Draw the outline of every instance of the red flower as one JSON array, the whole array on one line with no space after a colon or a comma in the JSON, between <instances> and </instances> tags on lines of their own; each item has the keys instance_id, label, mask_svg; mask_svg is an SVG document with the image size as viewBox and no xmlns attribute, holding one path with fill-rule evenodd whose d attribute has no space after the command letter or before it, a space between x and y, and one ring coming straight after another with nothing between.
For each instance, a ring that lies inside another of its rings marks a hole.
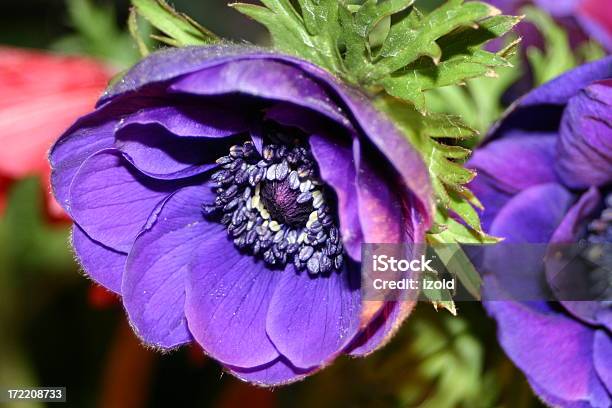
<instances>
[{"instance_id":1,"label":"red flower","mask_svg":"<svg viewBox=\"0 0 612 408\"><path fill-rule=\"evenodd\" d=\"M51 143L80 116L91 110L110 78L110 72L101 63L85 58L60 56L37 51L30 51L0 46L0 215L4 208L6 192L12 181L28 176L35 175L40 176L47 194L47 201L50 214L54 217L63 217L63 211L49 193L49 177L50 171L46 156Z\"/></svg>"}]
</instances>

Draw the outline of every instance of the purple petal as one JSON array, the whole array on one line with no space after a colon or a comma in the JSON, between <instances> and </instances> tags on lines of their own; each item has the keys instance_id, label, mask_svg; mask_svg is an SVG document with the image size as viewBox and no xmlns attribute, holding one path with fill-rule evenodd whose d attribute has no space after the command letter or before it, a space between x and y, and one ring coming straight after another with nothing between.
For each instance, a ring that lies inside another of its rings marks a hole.
<instances>
[{"instance_id":1,"label":"purple petal","mask_svg":"<svg viewBox=\"0 0 612 408\"><path fill-rule=\"evenodd\" d=\"M500 342L508 355L521 370L527 375L528 379L547 394L559 400L571 402L589 402L596 406L609 406L610 398L596 372L593 363L593 348L594 330L560 314L543 314L520 303L496 301L498 302L488 302L487 307L498 323L498 334Z\"/></svg>"},{"instance_id":2,"label":"purple petal","mask_svg":"<svg viewBox=\"0 0 612 408\"><path fill-rule=\"evenodd\" d=\"M607 307L600 307L600 308L596 316L597 323L606 328L612 333L612 306L611 308L609 299L606 304L604 301L604 305L607 305Z\"/></svg>"},{"instance_id":3,"label":"purple petal","mask_svg":"<svg viewBox=\"0 0 612 408\"><path fill-rule=\"evenodd\" d=\"M531 386L533 390L542 401L548 406L554 407L571 408L593 408L593 405L591 403L584 401L570 401L562 399L549 393L535 382L532 378L527 377L528 381Z\"/></svg>"},{"instance_id":4,"label":"purple petal","mask_svg":"<svg viewBox=\"0 0 612 408\"><path fill-rule=\"evenodd\" d=\"M240 367L254 367L269 363L280 356L265 332L269 304L283 271L272 270L261 261L249 255L242 254L227 237L226 227L219 223L216 229L208 233L205 240L195 252L193 261L189 268L186 293L186 312L189 329L194 337L207 353L224 364Z\"/></svg>"},{"instance_id":5,"label":"purple petal","mask_svg":"<svg viewBox=\"0 0 612 408\"><path fill-rule=\"evenodd\" d=\"M127 254L113 250L91 239L87 235L79 226L75 224L72 230L72 245L76 254L79 263L90 278L107 289L117 294L121 294L121 285Z\"/></svg>"},{"instance_id":6,"label":"purple petal","mask_svg":"<svg viewBox=\"0 0 612 408\"><path fill-rule=\"evenodd\" d=\"M263 59L259 60L237 60L230 63L213 67L193 73L178 80L171 85L172 91L198 95L221 95L239 93L266 99L289 102L302 107L318 112L343 125L350 126L350 122L342 115L330 101L330 97L321 86L292 65L270 59Z\"/></svg>"},{"instance_id":7,"label":"purple petal","mask_svg":"<svg viewBox=\"0 0 612 408\"><path fill-rule=\"evenodd\" d=\"M608 392L612 394L612 338L609 332L602 330L598 330L595 332L593 358L595 368L601 380L606 387Z\"/></svg>"},{"instance_id":8,"label":"purple petal","mask_svg":"<svg viewBox=\"0 0 612 408\"><path fill-rule=\"evenodd\" d=\"M548 243L554 232L561 222L574 200L573 195L557 183L548 183L529 188L514 196L502 209L494 221L491 229L491 233L505 238L505 242L512 243Z\"/></svg>"},{"instance_id":9,"label":"purple petal","mask_svg":"<svg viewBox=\"0 0 612 408\"><path fill-rule=\"evenodd\" d=\"M554 169L557 135L546 134L536 135L532 133L523 134L517 131L517 135L511 133L508 138L496 140L475 151L468 164L470 168L476 169L480 173L484 173L493 179L499 189L513 193L535 185L558 181Z\"/></svg>"},{"instance_id":10,"label":"purple petal","mask_svg":"<svg viewBox=\"0 0 612 408\"><path fill-rule=\"evenodd\" d=\"M267 364L261 366L248 369L237 367L228 367L230 373L242 380L262 386L279 386L295 382L314 372L314 370L304 370L293 367L284 357L279 358Z\"/></svg>"},{"instance_id":11,"label":"purple petal","mask_svg":"<svg viewBox=\"0 0 612 408\"><path fill-rule=\"evenodd\" d=\"M581 196L578 202L571 207L551 238L551 243L556 244L574 243L579 241L582 237L585 225L592 217L601 204L601 196L594 186ZM579 295L589 293L589 282L584 280L584 275L575 267L565 268L565 263L556 263L556 257L551 259L547 260L546 277L549 285L558 299L575 299L583 296ZM608 308L604 302L578 301L567 300L561 302L565 308L577 318L594 325L602 323L598 318L603 316Z\"/></svg>"},{"instance_id":12,"label":"purple petal","mask_svg":"<svg viewBox=\"0 0 612 408\"><path fill-rule=\"evenodd\" d=\"M545 10L556 17L565 16L573 13L576 6L581 0L534 0L534 3L539 7Z\"/></svg>"},{"instance_id":13,"label":"purple petal","mask_svg":"<svg viewBox=\"0 0 612 408\"><path fill-rule=\"evenodd\" d=\"M338 208L341 233L344 245L349 255L356 260L361 259L361 245L363 239L359 217L358 208L355 204L357 200L356 177L356 171L350 143L338 139L317 135L312 135L309 140L313 155L317 161L322 179L334 189L338 199Z\"/></svg>"},{"instance_id":14,"label":"purple petal","mask_svg":"<svg viewBox=\"0 0 612 408\"><path fill-rule=\"evenodd\" d=\"M284 271L270 302L266 327L268 335L280 353L288 359L294 366L306 369L323 365L333 359L352 339L358 329L360 314L359 266L351 262L347 262L347 266L340 272L333 272L328 276L310 276L305 270L300 273L288 268Z\"/></svg>"},{"instance_id":15,"label":"purple petal","mask_svg":"<svg viewBox=\"0 0 612 408\"><path fill-rule=\"evenodd\" d=\"M612 80L600 82L592 85L583 90L569 101L564 113L561 123L560 138L556 168L564 182L572 188L586 188L590 186L602 186L612 182Z\"/></svg>"},{"instance_id":16,"label":"purple petal","mask_svg":"<svg viewBox=\"0 0 612 408\"><path fill-rule=\"evenodd\" d=\"M247 131L249 127L249 114L243 110L241 106L236 106L237 102L232 101L231 103L221 100L212 100L210 101L199 101L196 105L193 101L188 104L177 102L172 106L155 107L141 110L122 121L119 129L127 125L138 124L142 125L155 124L164 127L170 133L179 137L197 137L207 139L222 138Z\"/></svg>"},{"instance_id":17,"label":"purple petal","mask_svg":"<svg viewBox=\"0 0 612 408\"><path fill-rule=\"evenodd\" d=\"M217 224L212 224L203 218L201 207L202 203L214 200L214 195L209 185L182 188L172 195L164 202L160 210L147 221L147 229L137 237L128 257L122 286L123 302L133 327L145 343L163 348L171 348L192 340L188 330L184 311L186 278L189 264L201 242L206 239L209 233L217 229Z\"/></svg>"},{"instance_id":18,"label":"purple petal","mask_svg":"<svg viewBox=\"0 0 612 408\"><path fill-rule=\"evenodd\" d=\"M62 136L55 144L52 148L49 157L52 170L51 175L51 184L53 189L53 193L58 203L70 214L71 208L69 196L71 182L83 161L88 157L101 150L112 147L114 142L114 129L116 125L117 121L108 121L108 122L80 128L69 131Z\"/></svg>"},{"instance_id":19,"label":"purple petal","mask_svg":"<svg viewBox=\"0 0 612 408\"><path fill-rule=\"evenodd\" d=\"M365 356L384 346L393 336L397 331L403 322L410 314L416 305L416 302L411 302L406 301L402 302L386 302L375 317L355 338L348 349L348 354L355 356ZM366 300L365 304L369 303Z\"/></svg>"},{"instance_id":20,"label":"purple petal","mask_svg":"<svg viewBox=\"0 0 612 408\"><path fill-rule=\"evenodd\" d=\"M414 232L424 232L415 234L413 242L422 242L424 233L431 225L434 206L433 199L434 195L428 172L420 154L416 151L391 121L375 109L368 98L352 88L347 87L326 77L325 72L321 70L319 76L328 80L352 113L365 134L368 140L362 144L364 148L370 142L384 155L398 174L401 181L397 183L404 199L410 202L410 206L416 209L419 215L418 224L413 224ZM406 193L410 193L410 199L406 198ZM319 71L312 68L313 73Z\"/></svg>"},{"instance_id":21,"label":"purple petal","mask_svg":"<svg viewBox=\"0 0 612 408\"><path fill-rule=\"evenodd\" d=\"M338 138L344 138L350 140L355 132L354 128L348 123L344 124L346 128L338 126L338 124L330 120L326 117L315 111L303 109L302 107L289 103L282 102L274 105L266 110L265 118L276 122L284 126L294 127L309 135L312 134L332 134Z\"/></svg>"},{"instance_id":22,"label":"purple petal","mask_svg":"<svg viewBox=\"0 0 612 408\"><path fill-rule=\"evenodd\" d=\"M395 172L389 168L384 168L384 162L381 157L376 157L373 152L365 152L358 140L354 140L353 153L357 171L357 184L358 210L361 223L364 242L369 243L396 243L407 242L407 234L406 229L412 230L412 225L406 222L402 209L400 194L401 187L393 186ZM379 163L374 167L372 163Z\"/></svg>"},{"instance_id":23,"label":"purple petal","mask_svg":"<svg viewBox=\"0 0 612 408\"><path fill-rule=\"evenodd\" d=\"M117 149L106 149L91 156L82 164L74 178L71 188L70 197L73 218L87 234L91 238L118 251L128 252L137 234L142 228L158 203L180 186L172 183L149 179L133 170Z\"/></svg>"},{"instance_id":24,"label":"purple petal","mask_svg":"<svg viewBox=\"0 0 612 408\"><path fill-rule=\"evenodd\" d=\"M69 199L71 183L80 166L88 157L101 150L113 147L114 139L114 130L120 118L124 115L129 114L139 109L159 103L157 99L150 98L145 95L136 95L123 97L120 103L110 103L100 107L95 111L81 118L58 139L52 147L49 154L49 159L52 170L51 179L54 194L57 200L69 214L71 210Z\"/></svg>"},{"instance_id":25,"label":"purple petal","mask_svg":"<svg viewBox=\"0 0 612 408\"><path fill-rule=\"evenodd\" d=\"M478 197L484 208L480 213L481 224L484 231L490 232L491 225L494 219L506 203L512 198L512 194L504 190L494 178L484 173L480 173L468 186L475 196Z\"/></svg>"},{"instance_id":26,"label":"purple petal","mask_svg":"<svg viewBox=\"0 0 612 408\"><path fill-rule=\"evenodd\" d=\"M142 60L127 72L122 79L107 90L98 104L102 104L134 91L156 83L162 83L174 78L200 70L230 62L242 58L260 58L264 57L273 58L276 54L251 46L220 45L222 46L195 46L176 48L168 48L161 50Z\"/></svg>"},{"instance_id":27,"label":"purple petal","mask_svg":"<svg viewBox=\"0 0 612 408\"><path fill-rule=\"evenodd\" d=\"M552 243L570 243L577 242L581 237L582 232L581 229L598 208L601 204L602 197L597 189L592 187L579 198L578 202L571 207L554 233L551 239Z\"/></svg>"},{"instance_id":28,"label":"purple petal","mask_svg":"<svg viewBox=\"0 0 612 408\"><path fill-rule=\"evenodd\" d=\"M125 126L118 130L116 147L123 152L127 160L141 172L151 177L161 179L173 179L189 177L205 172L216 167L215 159L221 156L223 151L227 152L230 144L207 142L197 138L177 138L159 125L138 125ZM214 150L218 150L216 158L211 157Z\"/></svg>"},{"instance_id":29,"label":"purple petal","mask_svg":"<svg viewBox=\"0 0 612 408\"><path fill-rule=\"evenodd\" d=\"M248 130L248 114L232 115L228 110L218 106L214 107L202 102L201 106L186 105L180 104L174 107L158 107L142 110L124 119L116 129L116 145L131 163L142 172L152 177L163 179L173 179L193 176L215 167L215 160L226 153L232 142L238 142L240 138L227 138L233 135Z\"/></svg>"},{"instance_id":30,"label":"purple petal","mask_svg":"<svg viewBox=\"0 0 612 408\"><path fill-rule=\"evenodd\" d=\"M521 300L540 300L548 298L547 289L544 284L545 269L542 260L546 252L546 245L572 203L574 197L560 185L551 183L532 187L519 193L506 204L492 223L491 234L505 238L505 243L485 249L483 263L483 272L492 275L504 292L499 294L496 285L484 284L485 297L492 300L513 298ZM528 243L541 245L527 245Z\"/></svg>"},{"instance_id":31,"label":"purple petal","mask_svg":"<svg viewBox=\"0 0 612 408\"><path fill-rule=\"evenodd\" d=\"M492 127L486 139L491 140L501 137L505 137L509 130L520 129L525 131L546 132L554 132L558 130L564 105L575 95L594 81L612 77L612 56L578 67L535 89L517 101L503 119Z\"/></svg>"},{"instance_id":32,"label":"purple petal","mask_svg":"<svg viewBox=\"0 0 612 408\"><path fill-rule=\"evenodd\" d=\"M608 56L597 61L582 65L554 79L535 89L519 101L518 107L525 107L538 104L550 104L561 105L566 103L582 89L586 87L592 82L612 77L612 56Z\"/></svg>"}]
</instances>

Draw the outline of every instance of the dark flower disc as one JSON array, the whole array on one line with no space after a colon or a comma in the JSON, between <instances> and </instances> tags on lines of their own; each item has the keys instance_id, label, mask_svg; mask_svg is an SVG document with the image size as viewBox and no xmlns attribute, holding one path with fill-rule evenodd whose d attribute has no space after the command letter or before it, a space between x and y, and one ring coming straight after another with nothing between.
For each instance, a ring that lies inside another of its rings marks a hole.
<instances>
[{"instance_id":1,"label":"dark flower disc","mask_svg":"<svg viewBox=\"0 0 612 408\"><path fill-rule=\"evenodd\" d=\"M214 203L205 203L202 208L206 216L219 217L219 221L226 226L229 235L237 247L263 259L267 264L282 267L291 262L300 270L307 269L312 276L341 270L344 260L344 251L336 221L326 197L325 186L319 177L316 162L306 147L296 142L281 142L264 145L260 154L251 141L230 147L229 154L218 159L221 168L211 176L217 185L215 189L216 198Z\"/></svg>"}]
</instances>

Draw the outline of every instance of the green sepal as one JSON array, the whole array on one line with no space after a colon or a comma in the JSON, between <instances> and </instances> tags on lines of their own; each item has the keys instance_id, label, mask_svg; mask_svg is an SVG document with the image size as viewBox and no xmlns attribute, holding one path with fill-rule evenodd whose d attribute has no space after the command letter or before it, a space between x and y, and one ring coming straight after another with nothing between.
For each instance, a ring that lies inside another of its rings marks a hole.
<instances>
[{"instance_id":1,"label":"green sepal","mask_svg":"<svg viewBox=\"0 0 612 408\"><path fill-rule=\"evenodd\" d=\"M154 39L171 46L179 47L193 45L205 45L215 43L219 41L218 37L186 15L175 10L163 0L132 0L136 13L148 21L151 25L162 33L162 35L151 35ZM130 25L130 32L136 30L135 19L137 17L132 17L132 21Z\"/></svg>"},{"instance_id":2,"label":"green sepal","mask_svg":"<svg viewBox=\"0 0 612 408\"><path fill-rule=\"evenodd\" d=\"M434 250L448 271L459 280L468 292L476 299L481 300L481 295L480 291L483 280L459 244L440 243L440 245L433 245Z\"/></svg>"},{"instance_id":3,"label":"green sepal","mask_svg":"<svg viewBox=\"0 0 612 408\"><path fill-rule=\"evenodd\" d=\"M265 26L271 34L275 47L280 51L306 59L333 72L342 71L342 61L338 49L337 41L341 34L338 15L340 6L338 0L299 0L303 14L299 14L289 0L263 0L264 7L251 4L239 3L229 4L233 8Z\"/></svg>"},{"instance_id":4,"label":"green sepal","mask_svg":"<svg viewBox=\"0 0 612 408\"><path fill-rule=\"evenodd\" d=\"M452 294L449 289L443 288L439 289L425 288L425 287L420 291L426 299L430 301L436 310L441 309L445 309L455 316L457 315L456 307L454 302L452 298ZM435 273L429 272L425 272L421 278L429 281L436 282L440 282L439 277Z\"/></svg>"},{"instance_id":5,"label":"green sepal","mask_svg":"<svg viewBox=\"0 0 612 408\"><path fill-rule=\"evenodd\" d=\"M453 139L459 142L475 137L478 133L465 124L459 117L438 113L431 113L426 116L421 115L413 106L402 102L390 97L380 97L375 100L376 107L386 114L393 121L409 142L419 150L429 172L437 199L436 212L436 221L440 226L455 221L451 214L459 217L466 225L459 224L469 231L467 235L463 229L447 228L438 234L448 238L450 242L472 242L476 240L481 243L490 243L491 238L482 231L479 216L476 209L482 209L482 205L470 190L465 185L475 177L475 172L464 167L463 164L469 155L469 150L457 144L441 143L439 138Z\"/></svg>"},{"instance_id":6,"label":"green sepal","mask_svg":"<svg viewBox=\"0 0 612 408\"><path fill-rule=\"evenodd\" d=\"M405 19L391 27L389 35L385 41L374 65L374 70L368 74L369 80L376 81L386 77L416 61L419 57L427 56L436 64L442 59L443 51L437 40L461 27L474 25L483 20L494 15L499 14L499 10L485 3L477 2L470 2L463 4L463 0L450 0L418 21L410 19Z\"/></svg>"},{"instance_id":7,"label":"green sepal","mask_svg":"<svg viewBox=\"0 0 612 408\"><path fill-rule=\"evenodd\" d=\"M534 73L535 85L540 85L585 62L592 59L596 59L605 55L605 53L599 45L592 41L587 43L575 52L572 50L566 30L556 24L552 17L541 10L534 7L526 6L521 11L525 13L527 20L535 25L542 34L545 44L545 50L543 51L535 47L529 47L527 50L527 56Z\"/></svg>"}]
</instances>

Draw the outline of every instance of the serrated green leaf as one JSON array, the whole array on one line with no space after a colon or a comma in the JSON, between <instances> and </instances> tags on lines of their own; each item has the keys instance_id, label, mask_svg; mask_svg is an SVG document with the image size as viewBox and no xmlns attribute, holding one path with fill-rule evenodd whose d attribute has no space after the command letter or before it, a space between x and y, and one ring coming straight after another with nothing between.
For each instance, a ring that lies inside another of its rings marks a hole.
<instances>
[{"instance_id":1,"label":"serrated green leaf","mask_svg":"<svg viewBox=\"0 0 612 408\"><path fill-rule=\"evenodd\" d=\"M470 55L482 45L488 41L502 36L512 29L513 27L521 21L522 17L502 15L497 15L481 21L476 26L465 26L446 35L440 38L438 42L440 46L443 50L444 58L449 59L458 55Z\"/></svg>"},{"instance_id":2,"label":"serrated green leaf","mask_svg":"<svg viewBox=\"0 0 612 408\"><path fill-rule=\"evenodd\" d=\"M418 84L419 79L416 73L410 72L400 77L388 77L381 80L380 82L386 92L390 95L407 101L413 104L418 111L425 114L426 108L426 101L424 93Z\"/></svg>"},{"instance_id":3,"label":"serrated green leaf","mask_svg":"<svg viewBox=\"0 0 612 408\"><path fill-rule=\"evenodd\" d=\"M483 233L480 221L480 218L473 205L461 195L457 191L449 190L448 193L450 200L449 209L457 215L463 220L474 230L482 234Z\"/></svg>"},{"instance_id":4,"label":"serrated green leaf","mask_svg":"<svg viewBox=\"0 0 612 408\"><path fill-rule=\"evenodd\" d=\"M443 152L435 148L435 145L434 148L430 153L430 171L437 175L445 184L458 185L466 184L473 180L476 175L474 171L467 169L461 165L447 159L447 158Z\"/></svg>"},{"instance_id":5,"label":"serrated green leaf","mask_svg":"<svg viewBox=\"0 0 612 408\"><path fill-rule=\"evenodd\" d=\"M471 150L461 146L451 145L446 144L437 142L434 139L433 143L436 149L442 152L443 156L450 159L457 161L463 161L468 158L471 153Z\"/></svg>"},{"instance_id":6,"label":"serrated green leaf","mask_svg":"<svg viewBox=\"0 0 612 408\"><path fill-rule=\"evenodd\" d=\"M439 112L453 113L460 116L471 126L485 133L493 122L499 119L505 108L501 103L504 92L521 76L522 66L518 58L513 58L513 67L497 68L495 72L499 75L495 78L482 77L468 80L466 86L448 86L428 91L426 95L427 109Z\"/></svg>"},{"instance_id":7,"label":"serrated green leaf","mask_svg":"<svg viewBox=\"0 0 612 408\"><path fill-rule=\"evenodd\" d=\"M433 138L443 138L464 139L474 137L478 132L474 129L470 127L458 116L430 112L427 116L427 120L422 124L422 132L427 136Z\"/></svg>"},{"instance_id":8,"label":"serrated green leaf","mask_svg":"<svg viewBox=\"0 0 612 408\"><path fill-rule=\"evenodd\" d=\"M537 85L541 84L560 75L564 72L576 66L577 62L570 47L567 33L562 28L555 24L554 20L546 13L534 7L524 7L521 11L525 13L527 20L531 22L537 27L544 37L546 45L546 54L535 47L529 47L527 50L527 56L532 67L533 67L535 80Z\"/></svg>"},{"instance_id":9,"label":"serrated green leaf","mask_svg":"<svg viewBox=\"0 0 612 408\"><path fill-rule=\"evenodd\" d=\"M355 14L355 28L360 36L365 40L377 24L383 19L408 8L414 3L414 0L388 0L379 3L377 0L367 0L358 10Z\"/></svg>"},{"instance_id":10,"label":"serrated green leaf","mask_svg":"<svg viewBox=\"0 0 612 408\"><path fill-rule=\"evenodd\" d=\"M428 56L435 62L439 61L442 55L442 51L436 40L460 27L473 24L499 13L497 9L485 3L473 2L462 4L462 0L451 0L428 15L419 23L420 29L403 29L390 33L388 40L384 43L380 53L380 59L375 62L375 69L369 76L370 80L381 79L417 60L420 56Z\"/></svg>"},{"instance_id":11,"label":"serrated green leaf","mask_svg":"<svg viewBox=\"0 0 612 408\"><path fill-rule=\"evenodd\" d=\"M230 4L230 6L265 26L270 33L276 47L281 51L304 58L335 73L343 71L341 58L338 49L337 41L341 31L338 14L340 6L336 0L301 0L299 3L303 14L299 14L289 0L261 0L265 7L250 4L238 3Z\"/></svg>"},{"instance_id":12,"label":"serrated green leaf","mask_svg":"<svg viewBox=\"0 0 612 408\"><path fill-rule=\"evenodd\" d=\"M345 62L347 69L358 77L366 76L372 69L371 63L372 55L372 43L374 42L376 46L381 45L384 41L390 30L390 16L406 9L411 6L414 0L390 0L382 2L375 0L368 0L359 7L352 11L348 8L344 7L340 14L343 31L343 43L346 47ZM371 36L377 26L378 26L386 19L388 24L382 28L383 38L373 41Z\"/></svg>"},{"instance_id":13,"label":"serrated green leaf","mask_svg":"<svg viewBox=\"0 0 612 408\"><path fill-rule=\"evenodd\" d=\"M482 283L482 279L479 273L477 272L472 263L463 250L459 245L447 244L443 244L441 245L434 245L433 248L436 253L447 269L452 275L456 276L469 293L477 299L480 300L480 290Z\"/></svg>"},{"instance_id":14,"label":"serrated green leaf","mask_svg":"<svg viewBox=\"0 0 612 408\"><path fill-rule=\"evenodd\" d=\"M140 55L132 46L132 40L129 34L118 27L116 13L112 5L107 2L102 3L91 0L65 0L69 17L69 24L74 29L74 33L60 38L50 45L51 49L65 54L88 55L104 61L118 70L126 69L138 61ZM143 25L143 35L147 27Z\"/></svg>"},{"instance_id":15,"label":"serrated green leaf","mask_svg":"<svg viewBox=\"0 0 612 408\"><path fill-rule=\"evenodd\" d=\"M163 0L132 0L132 3L139 14L152 24L152 26L165 34L157 38L162 38L166 43L176 46L201 45L214 43L219 41L218 37L200 25L185 14L177 12Z\"/></svg>"},{"instance_id":16,"label":"serrated green leaf","mask_svg":"<svg viewBox=\"0 0 612 408\"><path fill-rule=\"evenodd\" d=\"M467 225L459 224L453 228L447 228L435 235L449 239L449 242L479 242L484 243L490 238L482 231L478 214L473 207L482 208L481 204L464 185L470 182L476 175L473 171L465 168L460 163L467 159L470 151L460 146L444 144L436 140L443 137L451 139L460 139L472 136L477 133L455 116L439 114L423 116L410 106L389 98L382 98L377 101L378 108L390 116L406 137L420 152L430 173L431 180L438 203L438 213L436 221L439 225L455 222L447 213L450 211L461 218Z\"/></svg>"},{"instance_id":17,"label":"serrated green leaf","mask_svg":"<svg viewBox=\"0 0 612 408\"><path fill-rule=\"evenodd\" d=\"M449 289L443 288L441 284L439 289L435 289L435 284L430 287L423 287L421 292L426 299L431 302L436 310L439 308L445 309L455 316L457 315L455 304L453 300L453 295ZM425 272L422 277L422 279L432 282L441 282L440 278L435 273L429 272Z\"/></svg>"},{"instance_id":18,"label":"serrated green leaf","mask_svg":"<svg viewBox=\"0 0 612 408\"><path fill-rule=\"evenodd\" d=\"M440 309L444 309L446 310L454 316L457 316L457 311L456 306L453 300L447 301L437 301L433 300L431 303L436 311Z\"/></svg>"},{"instance_id":19,"label":"serrated green leaf","mask_svg":"<svg viewBox=\"0 0 612 408\"><path fill-rule=\"evenodd\" d=\"M432 243L452 243L454 242L466 244L495 244L503 240L484 233L479 233L454 219L447 214L449 213L442 209L435 214L435 222L448 227L439 233L429 233L427 236L428 241Z\"/></svg>"},{"instance_id":20,"label":"serrated green leaf","mask_svg":"<svg viewBox=\"0 0 612 408\"><path fill-rule=\"evenodd\" d=\"M503 66L510 66L509 62L495 54L480 50L471 57L460 56L440 63L436 65L429 59L422 59L420 63L412 67L407 67L405 73L390 76L381 80L382 85L389 94L410 101L421 111L425 111L425 97L422 93L428 90L464 82L469 79L484 76L492 77L496 75L492 67Z\"/></svg>"}]
</instances>

